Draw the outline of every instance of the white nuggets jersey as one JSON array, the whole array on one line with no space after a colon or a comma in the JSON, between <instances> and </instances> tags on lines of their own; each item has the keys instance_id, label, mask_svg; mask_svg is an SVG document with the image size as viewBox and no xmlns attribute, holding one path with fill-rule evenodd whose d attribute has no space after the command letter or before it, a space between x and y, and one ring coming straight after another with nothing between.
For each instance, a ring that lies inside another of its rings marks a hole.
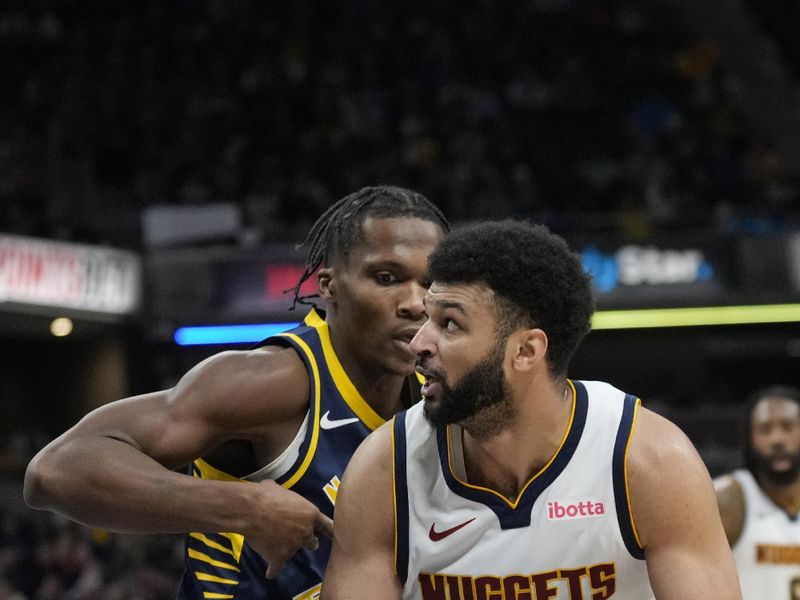
<instances>
[{"instance_id":1,"label":"white nuggets jersey","mask_svg":"<svg viewBox=\"0 0 800 600\"><path fill-rule=\"evenodd\" d=\"M800 600L800 519L791 517L768 498L759 487L749 470L736 470L732 475L743 491L745 503L745 523L740 537L732 549L739 574L744 600Z\"/></svg>"},{"instance_id":2,"label":"white nuggets jersey","mask_svg":"<svg viewBox=\"0 0 800 600\"><path fill-rule=\"evenodd\" d=\"M422 403L395 417L393 433L397 573L403 583L403 600L601 600L645 600L652 597L643 551L638 541L628 502L625 459L640 400L601 382L570 381L574 405L568 429L555 456L527 483L514 503L492 490L466 483L460 427L435 429L425 420Z\"/></svg>"}]
</instances>

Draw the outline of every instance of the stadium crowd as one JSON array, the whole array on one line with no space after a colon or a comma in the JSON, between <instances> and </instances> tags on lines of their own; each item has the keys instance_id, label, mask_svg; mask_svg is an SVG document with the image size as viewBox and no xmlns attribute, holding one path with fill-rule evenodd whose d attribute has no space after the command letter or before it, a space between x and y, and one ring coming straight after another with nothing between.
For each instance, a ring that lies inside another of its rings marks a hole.
<instances>
[{"instance_id":1,"label":"stadium crowd","mask_svg":"<svg viewBox=\"0 0 800 600\"><path fill-rule=\"evenodd\" d=\"M265 236L293 238L331 200L367 183L392 182L420 189L455 217L530 216L561 229L596 226L646 232L650 227L735 226L738 218L765 217L780 226L798 192L779 152L753 128L734 102L738 82L719 68L720 49L713 40L697 38L667 9L626 0L529 0L497 5L491 1L378 3L353 1L322 6L306 0L276 6L251 0L161 3L154 0L97 9L86 4L41 1L6 4L0 11L0 71L3 75L0 156L0 229L21 233L138 246L137 214L146 205L233 202Z\"/></svg>"},{"instance_id":2,"label":"stadium crowd","mask_svg":"<svg viewBox=\"0 0 800 600\"><path fill-rule=\"evenodd\" d=\"M764 229L798 224L792 210L800 189L777 148L754 128L736 102L737 81L719 67L720 48L713 40L697 38L666 9L629 0L520 0L499 4L491 1L321 2L262 3L255 0L156 1L117 4L14 0L0 7L0 232L137 247L142 244L138 223L142 208L162 204L192 205L227 201L240 206L246 222L266 239L296 240L316 215L344 193L375 182L397 183L422 191L455 219L529 216L558 230L603 228L641 237L662 228ZM81 527L47 514L4 511L0 517L0 600L159 600L172 598L181 568L181 539L116 535Z\"/></svg>"},{"instance_id":3,"label":"stadium crowd","mask_svg":"<svg viewBox=\"0 0 800 600\"><path fill-rule=\"evenodd\" d=\"M173 598L182 567L182 541L176 536L127 536L86 528L49 513L12 511L6 506L0 519L0 600L160 600Z\"/></svg>"}]
</instances>

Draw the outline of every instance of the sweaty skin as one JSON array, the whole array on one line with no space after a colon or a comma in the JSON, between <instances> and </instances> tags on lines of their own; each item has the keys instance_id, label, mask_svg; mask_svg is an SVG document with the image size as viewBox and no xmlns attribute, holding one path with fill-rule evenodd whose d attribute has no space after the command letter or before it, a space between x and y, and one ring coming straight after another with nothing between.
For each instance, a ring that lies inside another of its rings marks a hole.
<instances>
[{"instance_id":1,"label":"sweaty skin","mask_svg":"<svg viewBox=\"0 0 800 600\"><path fill-rule=\"evenodd\" d=\"M48 445L31 461L25 476L24 500L32 507L56 511L78 522L115 531L139 533L173 533L197 531L239 532L269 563L268 577L276 576L286 561L301 548L316 548L316 535L331 536L332 522L307 500L269 480L257 483L204 480L179 473L174 470L214 451L233 447L229 457L235 463L242 448L250 450L260 466L279 456L294 437L309 410L309 382L305 366L293 350L271 347L256 350L222 352L193 367L173 388L114 401L94 411ZM386 418L401 407L401 392L405 378L413 372L414 358L408 344L426 316L421 300L427 288L427 257L444 232L438 224L419 218L366 218L361 240L351 248L350 256L318 271L319 292L327 304L332 346L354 385L376 412Z\"/></svg>"}]
</instances>

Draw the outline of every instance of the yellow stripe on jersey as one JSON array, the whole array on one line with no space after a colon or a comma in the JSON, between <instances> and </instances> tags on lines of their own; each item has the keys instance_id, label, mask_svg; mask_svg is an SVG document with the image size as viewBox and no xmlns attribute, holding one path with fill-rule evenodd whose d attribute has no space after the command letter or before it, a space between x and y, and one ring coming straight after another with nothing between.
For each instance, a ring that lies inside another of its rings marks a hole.
<instances>
[{"instance_id":1,"label":"yellow stripe on jersey","mask_svg":"<svg viewBox=\"0 0 800 600\"><path fill-rule=\"evenodd\" d=\"M203 593L203 597L209 599L231 599L235 597L231 594L227 594L219 593L204 591Z\"/></svg>"},{"instance_id":2,"label":"yellow stripe on jersey","mask_svg":"<svg viewBox=\"0 0 800 600\"><path fill-rule=\"evenodd\" d=\"M451 428L447 426L447 442L448 464L451 474L458 482L467 487L473 489L488 492L500 498L512 509L516 509L524 495L525 491L539 476L547 470L559 454L565 443L571 431L575 415L576 405L576 391L574 385L571 380L566 380L572 392L572 405L570 417L567 428L557 449L548 462L532 477L528 481L519 492L515 501L511 501L505 496L490 488L471 484L459 478L452 464L451 447Z\"/></svg>"},{"instance_id":3,"label":"yellow stripe on jersey","mask_svg":"<svg viewBox=\"0 0 800 600\"><path fill-rule=\"evenodd\" d=\"M236 558L237 562L239 561L244 543L244 536L240 534L234 533L218 533L217 535L223 536L230 540L233 552L233 556Z\"/></svg>"},{"instance_id":4,"label":"yellow stripe on jersey","mask_svg":"<svg viewBox=\"0 0 800 600\"><path fill-rule=\"evenodd\" d=\"M197 459L193 462L200 472L202 478L221 481L226 481L245 482L247 481L243 480L217 469L208 463L201 459Z\"/></svg>"},{"instance_id":5,"label":"yellow stripe on jersey","mask_svg":"<svg viewBox=\"0 0 800 600\"><path fill-rule=\"evenodd\" d=\"M628 479L628 471L627 467L628 461L628 455L633 434L635 427L639 409L641 405L641 400L637 397L634 409L634 413L628 438L626 445L624 456L623 467L625 488L627 500L628 510L630 517L631 525L634 537L639 548L643 550L644 549L640 541L635 523L635 520L631 503Z\"/></svg>"},{"instance_id":6,"label":"yellow stripe on jersey","mask_svg":"<svg viewBox=\"0 0 800 600\"><path fill-rule=\"evenodd\" d=\"M230 555L238 562L240 557L236 555L233 548L229 548L222 545L210 539L202 533L198 533L189 533L190 537L198 540L208 547L215 549Z\"/></svg>"},{"instance_id":7,"label":"yellow stripe on jersey","mask_svg":"<svg viewBox=\"0 0 800 600\"><path fill-rule=\"evenodd\" d=\"M327 365L336 386L344 399L356 415L372 430L382 425L385 421L364 399L358 391L344 370L332 347L328 326L314 310L308 314L305 320L306 324L316 329L319 336Z\"/></svg>"},{"instance_id":8,"label":"yellow stripe on jersey","mask_svg":"<svg viewBox=\"0 0 800 600\"><path fill-rule=\"evenodd\" d=\"M213 559L209 556L189 547L188 552L189 557L214 566L225 569L240 572L240 570L237 566Z\"/></svg>"},{"instance_id":9,"label":"yellow stripe on jersey","mask_svg":"<svg viewBox=\"0 0 800 600\"><path fill-rule=\"evenodd\" d=\"M301 348L308 358L311 367L313 379L314 392L312 427L312 435L308 450L300 466L294 474L281 485L289 490L305 473L311 463L316 451L319 435L319 429L321 394L319 368L311 348L300 338L294 334L283 334L285 337L290 338ZM316 313L311 312L309 316Z\"/></svg>"},{"instance_id":10,"label":"yellow stripe on jersey","mask_svg":"<svg viewBox=\"0 0 800 600\"><path fill-rule=\"evenodd\" d=\"M219 583L234 585L238 585L240 583L235 580L226 579L218 576L202 572L195 572L195 575L198 580Z\"/></svg>"},{"instance_id":11,"label":"yellow stripe on jersey","mask_svg":"<svg viewBox=\"0 0 800 600\"><path fill-rule=\"evenodd\" d=\"M298 595L294 596L292 600L319 600L321 593L322 583L315 586Z\"/></svg>"},{"instance_id":12,"label":"yellow stripe on jersey","mask_svg":"<svg viewBox=\"0 0 800 600\"><path fill-rule=\"evenodd\" d=\"M227 538L231 543L231 547L227 548L210 539L201 533L195 532L189 534L189 535L208 546L231 555L235 559L238 564L244 542L244 536L234 533L220 533L216 534ZM194 460L195 467L200 471L201 478L205 479L225 481L232 481L246 483L252 483L237 478L215 468L201 459Z\"/></svg>"}]
</instances>

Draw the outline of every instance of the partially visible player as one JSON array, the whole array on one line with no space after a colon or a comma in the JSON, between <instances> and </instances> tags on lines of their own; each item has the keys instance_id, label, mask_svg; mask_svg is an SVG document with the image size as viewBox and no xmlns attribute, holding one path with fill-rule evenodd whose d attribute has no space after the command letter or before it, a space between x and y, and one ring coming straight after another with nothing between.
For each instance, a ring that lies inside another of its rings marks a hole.
<instances>
[{"instance_id":1,"label":"partially visible player","mask_svg":"<svg viewBox=\"0 0 800 600\"><path fill-rule=\"evenodd\" d=\"M312 227L306 269L294 292L297 301L301 284L314 274L328 313L312 309L299 327L269 339L256 350L222 352L196 365L171 389L116 401L97 409L41 451L27 467L24 496L31 507L51 509L84 524L123 532L152 533L194 532L187 537L187 566L178 596L182 600L203 600L211 598L310 599L317 597L330 548L328 536L340 477L353 452L366 435L396 412L420 399L409 343L426 318L422 301L428 285L427 256L449 227L441 212L423 196L400 187L367 187L336 202ZM191 462L194 477L172 471Z\"/></svg>"},{"instance_id":2,"label":"partially visible player","mask_svg":"<svg viewBox=\"0 0 800 600\"><path fill-rule=\"evenodd\" d=\"M579 258L563 240L545 228L514 221L479 224L454 232L437 245L429 263L432 282L424 303L429 317L412 342L419 372L426 380L422 388L424 402L404 411L369 437L355 454L344 477L337 502L333 550L322 593L323 600L522 600L647 600L735 600L741 597L733 562L719 518L711 480L692 444L675 425L641 406L639 399L602 382L567 379L569 360L589 330L593 304L591 286Z\"/></svg>"},{"instance_id":3,"label":"partially visible player","mask_svg":"<svg viewBox=\"0 0 800 600\"><path fill-rule=\"evenodd\" d=\"M756 392L750 397L745 415L745 467L715 480L722 521L735 559L745 600L800 600L800 390L787 386L773 386Z\"/></svg>"}]
</instances>

